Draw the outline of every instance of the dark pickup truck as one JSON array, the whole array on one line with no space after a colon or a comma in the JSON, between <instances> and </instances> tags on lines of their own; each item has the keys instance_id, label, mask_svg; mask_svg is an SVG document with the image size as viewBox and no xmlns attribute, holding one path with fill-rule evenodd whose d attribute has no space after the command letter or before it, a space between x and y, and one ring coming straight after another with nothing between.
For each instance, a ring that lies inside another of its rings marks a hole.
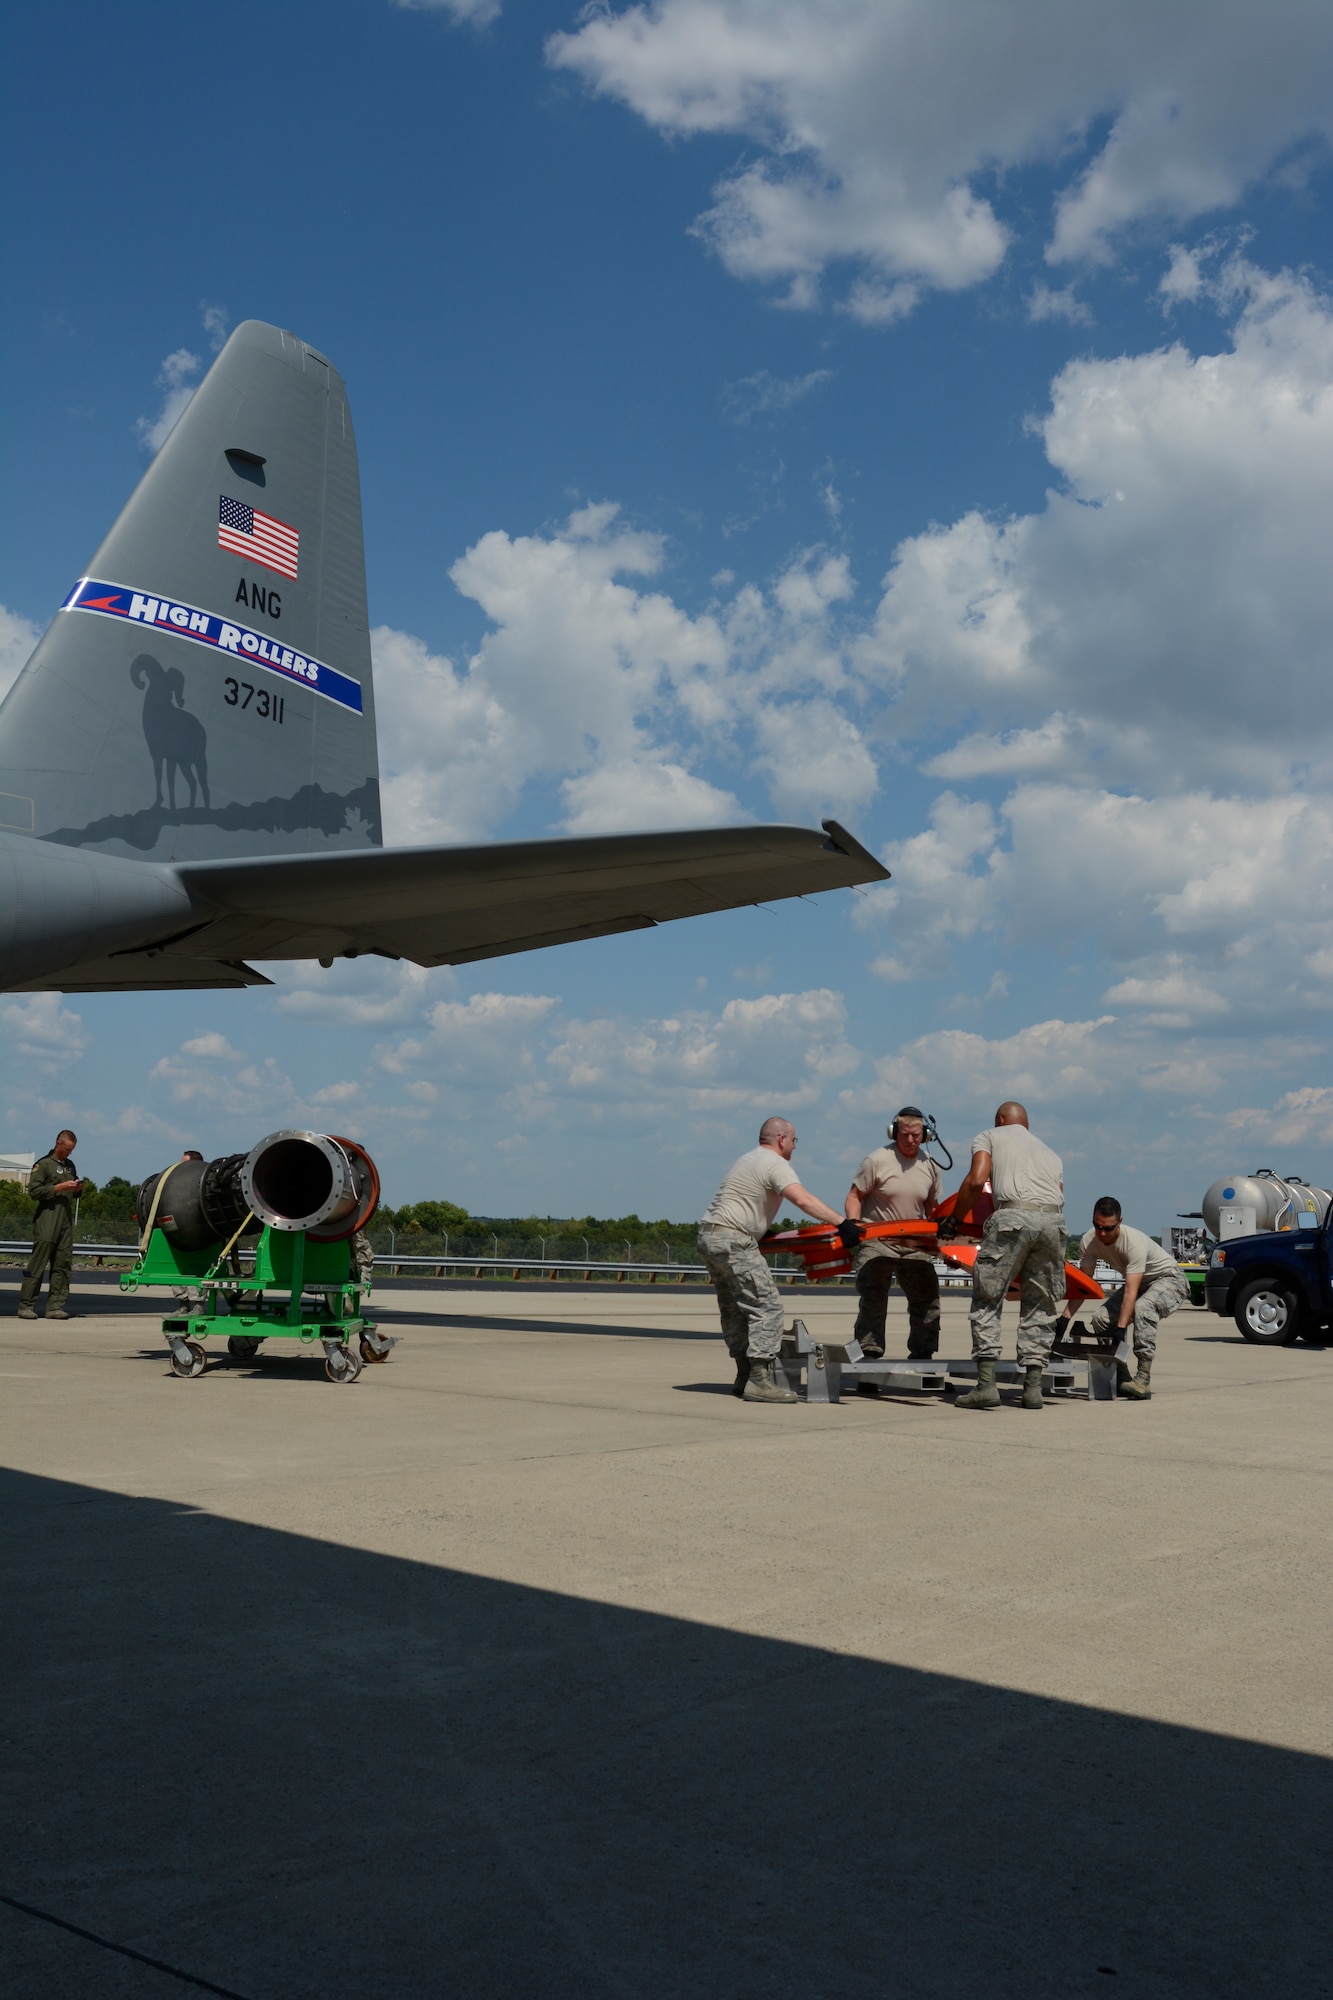
<instances>
[{"instance_id":1,"label":"dark pickup truck","mask_svg":"<svg viewBox=\"0 0 1333 2000\"><path fill-rule=\"evenodd\" d=\"M1328 1227L1333 1218L1333 1209L1323 1228L1306 1228L1236 1237L1217 1244L1211 1252L1206 1275L1206 1305L1216 1315L1233 1318L1244 1339L1263 1344L1284 1344L1303 1338L1321 1345L1329 1336L1333 1315L1333 1238Z\"/></svg>"}]
</instances>

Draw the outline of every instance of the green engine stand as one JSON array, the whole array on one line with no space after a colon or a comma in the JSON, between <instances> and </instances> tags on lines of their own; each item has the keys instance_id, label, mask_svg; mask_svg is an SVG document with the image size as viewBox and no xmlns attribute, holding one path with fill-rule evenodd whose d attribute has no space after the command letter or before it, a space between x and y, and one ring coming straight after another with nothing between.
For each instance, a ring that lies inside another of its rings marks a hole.
<instances>
[{"instance_id":1,"label":"green engine stand","mask_svg":"<svg viewBox=\"0 0 1333 2000\"><path fill-rule=\"evenodd\" d=\"M396 1341L380 1334L374 1321L362 1315L362 1301L370 1292L370 1280L350 1275L348 1241L314 1241L300 1231L274 1231L265 1226L257 1240L253 1273L247 1276L227 1263L227 1251L216 1246L190 1252L176 1247L164 1231L155 1227L136 1264L120 1278L121 1291L134 1292L142 1286L169 1286L181 1296L177 1313L161 1322L175 1374L187 1378L198 1377L207 1365L203 1341L213 1335L225 1335L232 1359L252 1360L266 1338L287 1338L322 1347L327 1377L334 1382L355 1382L365 1362L384 1362Z\"/></svg>"}]
</instances>

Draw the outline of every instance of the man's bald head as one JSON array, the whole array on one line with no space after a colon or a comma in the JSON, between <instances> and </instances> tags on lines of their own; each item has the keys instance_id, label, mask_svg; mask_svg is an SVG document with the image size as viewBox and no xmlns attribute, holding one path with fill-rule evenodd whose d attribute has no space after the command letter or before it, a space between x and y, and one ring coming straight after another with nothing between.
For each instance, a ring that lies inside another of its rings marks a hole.
<instances>
[{"instance_id":1,"label":"man's bald head","mask_svg":"<svg viewBox=\"0 0 1333 2000\"><path fill-rule=\"evenodd\" d=\"M758 1143L762 1145L775 1146L781 1141L795 1136L793 1124L779 1116L766 1119L760 1129Z\"/></svg>"},{"instance_id":2,"label":"man's bald head","mask_svg":"<svg viewBox=\"0 0 1333 2000\"><path fill-rule=\"evenodd\" d=\"M1019 1102L1011 1100L1001 1104L995 1115L995 1123L997 1127L1014 1124L1029 1127L1029 1120L1026 1108Z\"/></svg>"}]
</instances>

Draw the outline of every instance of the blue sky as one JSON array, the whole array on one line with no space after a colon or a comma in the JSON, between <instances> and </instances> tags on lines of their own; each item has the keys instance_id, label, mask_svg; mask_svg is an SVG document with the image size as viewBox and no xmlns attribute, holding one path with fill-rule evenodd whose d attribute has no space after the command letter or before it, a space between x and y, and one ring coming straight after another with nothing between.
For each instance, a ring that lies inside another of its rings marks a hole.
<instances>
[{"instance_id":1,"label":"blue sky","mask_svg":"<svg viewBox=\"0 0 1333 2000\"><path fill-rule=\"evenodd\" d=\"M957 1153L1011 1093L1065 1156L1073 1210L1110 1188L1145 1227L1163 1228L1221 1172L1262 1164L1332 1179L1328 524L1333 493L1333 313L1328 294L1333 18L1303 4L983 5L956 0L665 0L646 8L492 4L97 9L53 3L10 28L2 624L10 678L147 464L153 440L239 318L289 325L332 357L347 379L359 437L389 837L449 841L742 819L841 817L894 868L893 885L448 972L271 966L272 993L11 1000L2 1144L41 1147L68 1120L89 1173L145 1172L185 1142L219 1153L298 1120L355 1132L380 1158L392 1200L442 1193L477 1211L697 1213L765 1111L792 1112L806 1181L834 1199L898 1102L925 1102Z\"/></svg>"}]
</instances>

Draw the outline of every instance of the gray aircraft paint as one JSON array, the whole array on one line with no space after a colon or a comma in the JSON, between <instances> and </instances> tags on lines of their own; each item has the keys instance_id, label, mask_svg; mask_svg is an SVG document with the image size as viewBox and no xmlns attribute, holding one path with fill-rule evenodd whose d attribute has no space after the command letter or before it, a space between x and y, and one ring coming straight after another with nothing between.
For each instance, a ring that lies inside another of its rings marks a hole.
<instances>
[{"instance_id":1,"label":"gray aircraft paint","mask_svg":"<svg viewBox=\"0 0 1333 2000\"><path fill-rule=\"evenodd\" d=\"M236 329L88 567L88 576L113 592L118 609L59 611L0 711L0 823L58 844L136 858L175 861L364 847L382 841L356 446L343 381L324 357L291 334L252 320ZM297 578L219 545L219 501L225 496L298 531ZM280 664L283 655L318 663L358 687L363 712L322 694ZM188 627L190 612L257 642L255 652L204 644ZM276 668L258 653L258 645L274 649ZM107 593L83 592L105 608Z\"/></svg>"},{"instance_id":2,"label":"gray aircraft paint","mask_svg":"<svg viewBox=\"0 0 1333 2000\"><path fill-rule=\"evenodd\" d=\"M324 358L291 334L253 321L238 327L0 709L0 983L6 991L166 990L267 984L248 958L331 960L369 953L430 966L460 964L887 877L888 871L832 820L824 830L755 826L461 848L383 849L356 454L342 381ZM249 507L278 525L265 552L243 535ZM249 558L262 552L290 568L289 530L299 535L295 580ZM219 545L220 500L228 539L241 537L243 554Z\"/></svg>"}]
</instances>

